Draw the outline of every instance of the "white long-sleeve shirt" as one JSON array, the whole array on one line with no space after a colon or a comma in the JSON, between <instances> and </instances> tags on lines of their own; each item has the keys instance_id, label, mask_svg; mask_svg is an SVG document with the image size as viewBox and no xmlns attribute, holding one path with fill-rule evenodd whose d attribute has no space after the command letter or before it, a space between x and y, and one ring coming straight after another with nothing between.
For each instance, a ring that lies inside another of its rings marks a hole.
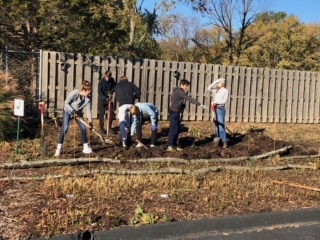
<instances>
[{"instance_id":1,"label":"white long-sleeve shirt","mask_svg":"<svg viewBox=\"0 0 320 240\"><path fill-rule=\"evenodd\" d=\"M220 89L216 91L215 96L213 103L217 104L218 105L225 105L227 103L228 97L228 90L225 88L220 88Z\"/></svg>"},{"instance_id":2,"label":"white long-sleeve shirt","mask_svg":"<svg viewBox=\"0 0 320 240\"><path fill-rule=\"evenodd\" d=\"M218 81L219 80L215 80L208 88L208 91L212 92L214 95L214 100L215 101L211 102L220 105L225 105L227 103L228 97L228 89L227 89L223 87L219 89L215 88L214 87Z\"/></svg>"}]
</instances>

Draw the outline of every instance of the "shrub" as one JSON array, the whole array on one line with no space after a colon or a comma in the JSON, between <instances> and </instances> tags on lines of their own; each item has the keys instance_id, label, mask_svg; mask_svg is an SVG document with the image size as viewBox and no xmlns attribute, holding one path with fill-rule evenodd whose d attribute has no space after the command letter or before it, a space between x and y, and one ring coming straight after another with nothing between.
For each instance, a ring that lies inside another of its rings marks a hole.
<instances>
[{"instance_id":1,"label":"shrub","mask_svg":"<svg viewBox=\"0 0 320 240\"><path fill-rule=\"evenodd\" d=\"M12 78L11 76L0 71L0 141L3 141L13 139L16 137L16 128L17 120L13 113L14 101L15 98L22 98L18 93L18 87L17 80Z\"/></svg>"}]
</instances>

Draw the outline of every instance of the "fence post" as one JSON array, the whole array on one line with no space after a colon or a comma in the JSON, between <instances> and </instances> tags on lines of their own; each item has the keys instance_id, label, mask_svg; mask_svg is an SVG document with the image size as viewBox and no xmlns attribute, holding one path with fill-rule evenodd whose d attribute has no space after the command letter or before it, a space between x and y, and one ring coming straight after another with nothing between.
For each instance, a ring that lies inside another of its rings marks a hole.
<instances>
[{"instance_id":1,"label":"fence post","mask_svg":"<svg viewBox=\"0 0 320 240\"><path fill-rule=\"evenodd\" d=\"M40 53L38 65L39 66L38 69L38 80L39 78L38 85L38 95L39 93L38 99L40 103L43 99L42 98L42 80L43 80L42 76L43 58L43 50L40 50Z\"/></svg>"}]
</instances>

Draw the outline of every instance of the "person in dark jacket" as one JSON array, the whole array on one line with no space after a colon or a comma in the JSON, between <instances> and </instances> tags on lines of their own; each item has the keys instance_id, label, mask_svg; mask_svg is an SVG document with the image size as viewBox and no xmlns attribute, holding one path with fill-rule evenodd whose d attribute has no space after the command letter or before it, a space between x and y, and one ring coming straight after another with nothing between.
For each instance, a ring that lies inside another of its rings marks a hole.
<instances>
[{"instance_id":1,"label":"person in dark jacket","mask_svg":"<svg viewBox=\"0 0 320 240\"><path fill-rule=\"evenodd\" d=\"M104 128L105 115L106 111L109 111L108 122L109 128L111 131L113 116L113 106L112 102L111 102L110 107L108 110L109 102L112 101L112 97L112 96L115 90L116 84L111 72L110 71L106 71L104 77L99 81L98 88L98 105L99 119L100 133L105 134L106 132Z\"/></svg>"},{"instance_id":2,"label":"person in dark jacket","mask_svg":"<svg viewBox=\"0 0 320 240\"><path fill-rule=\"evenodd\" d=\"M128 79L126 76L122 76L115 89L115 97L119 104L118 116L120 125L120 132L122 140L123 147L127 147L127 141L126 126L129 130L130 124L130 118L129 111L131 106L135 104L135 100L140 98L141 94L141 90L133 83L128 81Z\"/></svg>"},{"instance_id":3,"label":"person in dark jacket","mask_svg":"<svg viewBox=\"0 0 320 240\"><path fill-rule=\"evenodd\" d=\"M180 120L181 118L181 114L185 106L184 101L185 100L202 108L205 109L206 107L196 100L187 95L187 92L191 83L187 80L183 79L181 80L180 81L180 86L173 89L173 93L171 97L171 105L169 109L169 116L170 124L168 140L168 147L167 151L172 151L175 149L179 151L183 150L177 146L178 139L180 126L181 122Z\"/></svg>"}]
</instances>

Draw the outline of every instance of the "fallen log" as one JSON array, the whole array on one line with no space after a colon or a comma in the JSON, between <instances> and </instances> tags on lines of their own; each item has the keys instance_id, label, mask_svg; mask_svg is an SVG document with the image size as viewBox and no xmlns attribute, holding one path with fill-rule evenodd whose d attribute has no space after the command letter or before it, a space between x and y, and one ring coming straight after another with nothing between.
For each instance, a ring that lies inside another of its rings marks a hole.
<instances>
[{"instance_id":1,"label":"fallen log","mask_svg":"<svg viewBox=\"0 0 320 240\"><path fill-rule=\"evenodd\" d=\"M2 178L0 178L0 181L25 180L25 181L30 180L40 180L53 179L73 177L89 177L95 174L99 174L104 175L104 174L115 175L143 175L166 174L178 174L193 175L204 174L212 172L216 172L225 170L244 171L267 171L286 170L294 167L297 168L301 165L295 166L286 165L284 166L265 166L261 167L255 166L251 167L247 166L234 166L230 165L228 166L220 166L216 167L216 166L197 169L189 170L191 169L174 168L150 169L152 170L144 169L140 170L140 169L135 170L123 169L93 169L72 173L52 175L50 174L41 176L23 177L13 176ZM313 169L313 167L309 166L301 166L305 168Z\"/></svg>"},{"instance_id":2,"label":"fallen log","mask_svg":"<svg viewBox=\"0 0 320 240\"><path fill-rule=\"evenodd\" d=\"M222 158L200 159L196 159L188 160L180 158L170 158L172 157L164 158L150 158L138 159L122 160L106 158L84 158L62 159L52 159L32 161L24 161L12 163L6 163L0 164L0 169L15 169L36 168L50 166L54 165L57 166L71 165L91 163L110 163L119 164L125 161L135 163L148 162L157 163L157 162L161 163L165 162L186 163L198 163L217 162L222 163L239 162L249 160L254 160L263 159L280 154L287 151L287 150L291 149L291 145L283 148L269 152L264 154L253 156L233 158Z\"/></svg>"}]
</instances>

